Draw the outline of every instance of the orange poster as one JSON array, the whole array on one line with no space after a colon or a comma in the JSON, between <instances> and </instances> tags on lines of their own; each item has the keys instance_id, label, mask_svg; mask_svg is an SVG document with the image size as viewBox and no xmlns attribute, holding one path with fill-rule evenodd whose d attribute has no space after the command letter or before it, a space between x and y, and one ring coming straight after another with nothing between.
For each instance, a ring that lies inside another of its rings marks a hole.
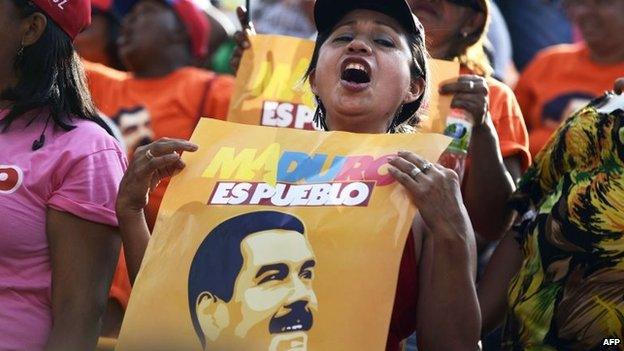
<instances>
[{"instance_id":1,"label":"orange poster","mask_svg":"<svg viewBox=\"0 0 624 351\"><path fill-rule=\"evenodd\" d=\"M316 129L313 120L316 107L313 95L307 81L302 80L310 62L315 42L297 38L273 35L255 35L250 38L251 44L251 49L245 51L241 60L237 74L233 96L231 100L228 121L255 125L312 130Z\"/></svg>"},{"instance_id":2,"label":"orange poster","mask_svg":"<svg viewBox=\"0 0 624 351\"><path fill-rule=\"evenodd\" d=\"M429 59L430 79L430 83L429 98L419 112L421 116L421 122L419 126L420 130L426 132L443 133L446 126L446 119L449 115L452 98L451 94L443 96L439 94L439 87L444 83L457 80L460 72L460 66L458 62L454 61L450 61L433 59Z\"/></svg>"},{"instance_id":3,"label":"orange poster","mask_svg":"<svg viewBox=\"0 0 624 351\"><path fill-rule=\"evenodd\" d=\"M430 161L436 161L450 139L438 134L371 135L336 132L317 132L243 125L202 118L192 138L200 147L198 152L183 154L187 168L172 180L165 195L158 219L127 309L117 350L212 350L229 351L252 350L339 350L344 351L383 350L386 342L402 252L416 210L405 189L387 173L387 157L400 150L412 150Z\"/></svg>"},{"instance_id":4,"label":"orange poster","mask_svg":"<svg viewBox=\"0 0 624 351\"><path fill-rule=\"evenodd\" d=\"M236 77L235 89L231 100L228 121L247 124L299 129L313 130L317 128L313 122L316 104L308 82L302 79L309 65L314 47L313 41L290 37L271 35L255 35L250 38L252 48L244 52ZM459 74L459 62L430 59L430 87L429 102L423 107L421 129L430 132L443 133L445 125L445 119L450 109L451 97L440 97L438 91L439 83L458 78Z\"/></svg>"}]
</instances>

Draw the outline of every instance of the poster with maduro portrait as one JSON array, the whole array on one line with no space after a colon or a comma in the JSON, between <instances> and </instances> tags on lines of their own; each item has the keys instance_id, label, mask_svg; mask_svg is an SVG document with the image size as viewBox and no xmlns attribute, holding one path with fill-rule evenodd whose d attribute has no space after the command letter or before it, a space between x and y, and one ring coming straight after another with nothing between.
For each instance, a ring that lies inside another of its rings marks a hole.
<instances>
[{"instance_id":1,"label":"poster with maduro portrait","mask_svg":"<svg viewBox=\"0 0 624 351\"><path fill-rule=\"evenodd\" d=\"M407 192L387 171L387 158L400 150L412 150L430 161L436 161L450 140L439 134L370 135L339 132L318 132L244 125L202 118L191 140L200 146L197 152L183 154L186 169L173 179L165 195L158 219L126 312L117 350L213 350L228 351L339 350L343 351L380 350L385 349L402 251L416 210Z\"/></svg>"},{"instance_id":2,"label":"poster with maduro portrait","mask_svg":"<svg viewBox=\"0 0 624 351\"><path fill-rule=\"evenodd\" d=\"M313 120L316 109L316 104L309 83L303 79L312 58L314 47L314 41L290 37L273 35L255 35L250 37L251 48L244 52L237 74L233 96L230 102L228 121L254 125L311 130L318 129ZM441 83L456 80L460 71L459 62L429 59L429 87L428 98L420 112L421 121L420 126L421 131L444 133L446 117L450 109L451 96L440 96L438 89Z\"/></svg>"}]
</instances>

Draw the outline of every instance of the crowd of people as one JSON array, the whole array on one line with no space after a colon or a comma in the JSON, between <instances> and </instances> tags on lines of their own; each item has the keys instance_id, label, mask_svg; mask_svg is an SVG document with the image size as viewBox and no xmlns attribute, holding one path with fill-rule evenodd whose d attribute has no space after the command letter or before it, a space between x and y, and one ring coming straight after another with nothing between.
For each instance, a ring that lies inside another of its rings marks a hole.
<instances>
[{"instance_id":1,"label":"crowd of people","mask_svg":"<svg viewBox=\"0 0 624 351\"><path fill-rule=\"evenodd\" d=\"M624 106L604 112L605 102L624 90L624 42L624 0L257 0L233 13L232 2L188 0L0 0L0 171L0 350L94 350L99 337L117 337L168 181L185 167L179 154L198 149L188 140L201 117L226 120L238 67L254 33L289 35L316 41L306 77L318 102L315 119L322 130L358 133L416 133L428 89L452 97L451 108L464 111L473 121L472 137L464 175L405 150L389 160L389 173L406 188L418 210L403 252L386 350L476 350L482 340L484 350L603 350L603 340L624 337ZM462 68L458 80L432 87L428 58L456 61ZM341 70L348 62L364 67L365 81L348 81Z\"/></svg>"}]
</instances>

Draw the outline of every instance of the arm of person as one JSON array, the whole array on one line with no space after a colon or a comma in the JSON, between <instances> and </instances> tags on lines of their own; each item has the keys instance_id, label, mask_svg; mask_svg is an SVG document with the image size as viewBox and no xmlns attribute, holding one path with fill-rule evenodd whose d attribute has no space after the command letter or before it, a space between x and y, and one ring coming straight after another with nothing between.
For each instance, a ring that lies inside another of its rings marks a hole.
<instances>
[{"instance_id":1,"label":"arm of person","mask_svg":"<svg viewBox=\"0 0 624 351\"><path fill-rule=\"evenodd\" d=\"M420 250L419 269L419 290L417 324L419 348L423 350L468 350L475 349L480 336L481 321L475 283L477 258L475 238L466 209L462 201L458 177L454 172L439 165L427 166L425 161L410 153L399 153L399 157L390 160L390 173L411 193L420 214L415 220L413 231L416 238L423 237L423 244ZM412 176L416 166L424 172Z\"/></svg>"},{"instance_id":2,"label":"arm of person","mask_svg":"<svg viewBox=\"0 0 624 351\"><path fill-rule=\"evenodd\" d=\"M446 84L440 88L442 94L453 94L452 107L464 110L474 118L474 124L470 148L471 161L470 168L464 183L464 200L473 225L477 233L490 240L500 238L509 224L512 215L505 205L507 200L514 190L514 183L506 167L500 150L497 132L489 112L489 85L484 78L473 75L462 75L457 82Z\"/></svg>"},{"instance_id":3,"label":"arm of person","mask_svg":"<svg viewBox=\"0 0 624 351\"><path fill-rule=\"evenodd\" d=\"M144 209L147 204L149 192L154 190L162 179L171 177L180 172L186 166L181 159L180 153L184 151L192 152L197 150L197 146L185 140L163 138L153 143L137 148L134 154L133 159L121 182L116 205L116 212L119 224L130 281L134 283L142 262L149 241L150 235L144 213Z\"/></svg>"},{"instance_id":4,"label":"arm of person","mask_svg":"<svg viewBox=\"0 0 624 351\"><path fill-rule=\"evenodd\" d=\"M125 208L118 207L117 214L122 241L124 245L124 255L126 262L129 278L133 285L142 262L143 257L149 241L150 233L144 213L142 209L137 211Z\"/></svg>"},{"instance_id":5,"label":"arm of person","mask_svg":"<svg viewBox=\"0 0 624 351\"><path fill-rule=\"evenodd\" d=\"M234 72L237 72L241 61L244 50L251 48L249 37L256 34L256 32L252 22L250 20L247 12L248 10L243 7L237 7L237 16L239 20L242 30L238 31L234 34L234 39L236 43L236 47L233 53L230 63L232 68Z\"/></svg>"},{"instance_id":6,"label":"arm of person","mask_svg":"<svg viewBox=\"0 0 624 351\"><path fill-rule=\"evenodd\" d=\"M52 272L52 306L53 326L45 350L56 351L88 350L95 348L101 327L101 319L107 304L109 290L119 253L120 239L116 228L82 219L66 212L50 209L47 213L47 234L49 243Z\"/></svg>"},{"instance_id":7,"label":"arm of person","mask_svg":"<svg viewBox=\"0 0 624 351\"><path fill-rule=\"evenodd\" d=\"M419 349L426 350L468 350L475 349L479 338L480 324L480 315L475 283L476 273L476 245L468 240L456 239L461 237L458 233L468 236L472 232L468 225L458 225L458 231L447 231L425 229L424 239L421 257L419 261L419 291L417 325Z\"/></svg>"},{"instance_id":8,"label":"arm of person","mask_svg":"<svg viewBox=\"0 0 624 351\"><path fill-rule=\"evenodd\" d=\"M521 249L512 232L508 232L495 250L482 278L478 287L478 295L482 318L482 335L486 335L501 324L507 311L507 294L510 282L520 269L522 262L522 256Z\"/></svg>"},{"instance_id":9,"label":"arm of person","mask_svg":"<svg viewBox=\"0 0 624 351\"><path fill-rule=\"evenodd\" d=\"M475 229L480 235L489 240L499 239L510 223L511 213L505 205L515 188L514 183L504 161L500 151L498 138L493 123L488 115L486 122L474 127L470 153L472 154L470 170L467 175L464 191L464 200ZM514 166L515 160L511 159L506 161L511 168L520 168Z\"/></svg>"}]
</instances>

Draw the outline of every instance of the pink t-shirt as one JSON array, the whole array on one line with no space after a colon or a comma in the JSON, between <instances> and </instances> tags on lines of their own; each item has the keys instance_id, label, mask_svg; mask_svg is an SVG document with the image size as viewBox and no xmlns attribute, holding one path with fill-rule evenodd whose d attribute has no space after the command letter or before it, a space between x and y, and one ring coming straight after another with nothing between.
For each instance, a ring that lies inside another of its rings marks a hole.
<instances>
[{"instance_id":1,"label":"pink t-shirt","mask_svg":"<svg viewBox=\"0 0 624 351\"><path fill-rule=\"evenodd\" d=\"M115 226L117 222L114 210L119 184L127 165L124 154L115 140L94 122L74 119L69 123L77 127L71 131L65 131L55 126L51 119L45 131L46 138L44 147L36 151L31 150L33 141L38 140L45 125L45 117L36 119L32 124L26 125L30 118L19 117L6 132L0 133L0 350L41 350L46 344L52 325L50 256L46 232L46 212L48 208L64 211L90 221ZM8 110L0 110L0 121L6 117ZM41 115L48 116L44 110Z\"/></svg>"}]
</instances>

